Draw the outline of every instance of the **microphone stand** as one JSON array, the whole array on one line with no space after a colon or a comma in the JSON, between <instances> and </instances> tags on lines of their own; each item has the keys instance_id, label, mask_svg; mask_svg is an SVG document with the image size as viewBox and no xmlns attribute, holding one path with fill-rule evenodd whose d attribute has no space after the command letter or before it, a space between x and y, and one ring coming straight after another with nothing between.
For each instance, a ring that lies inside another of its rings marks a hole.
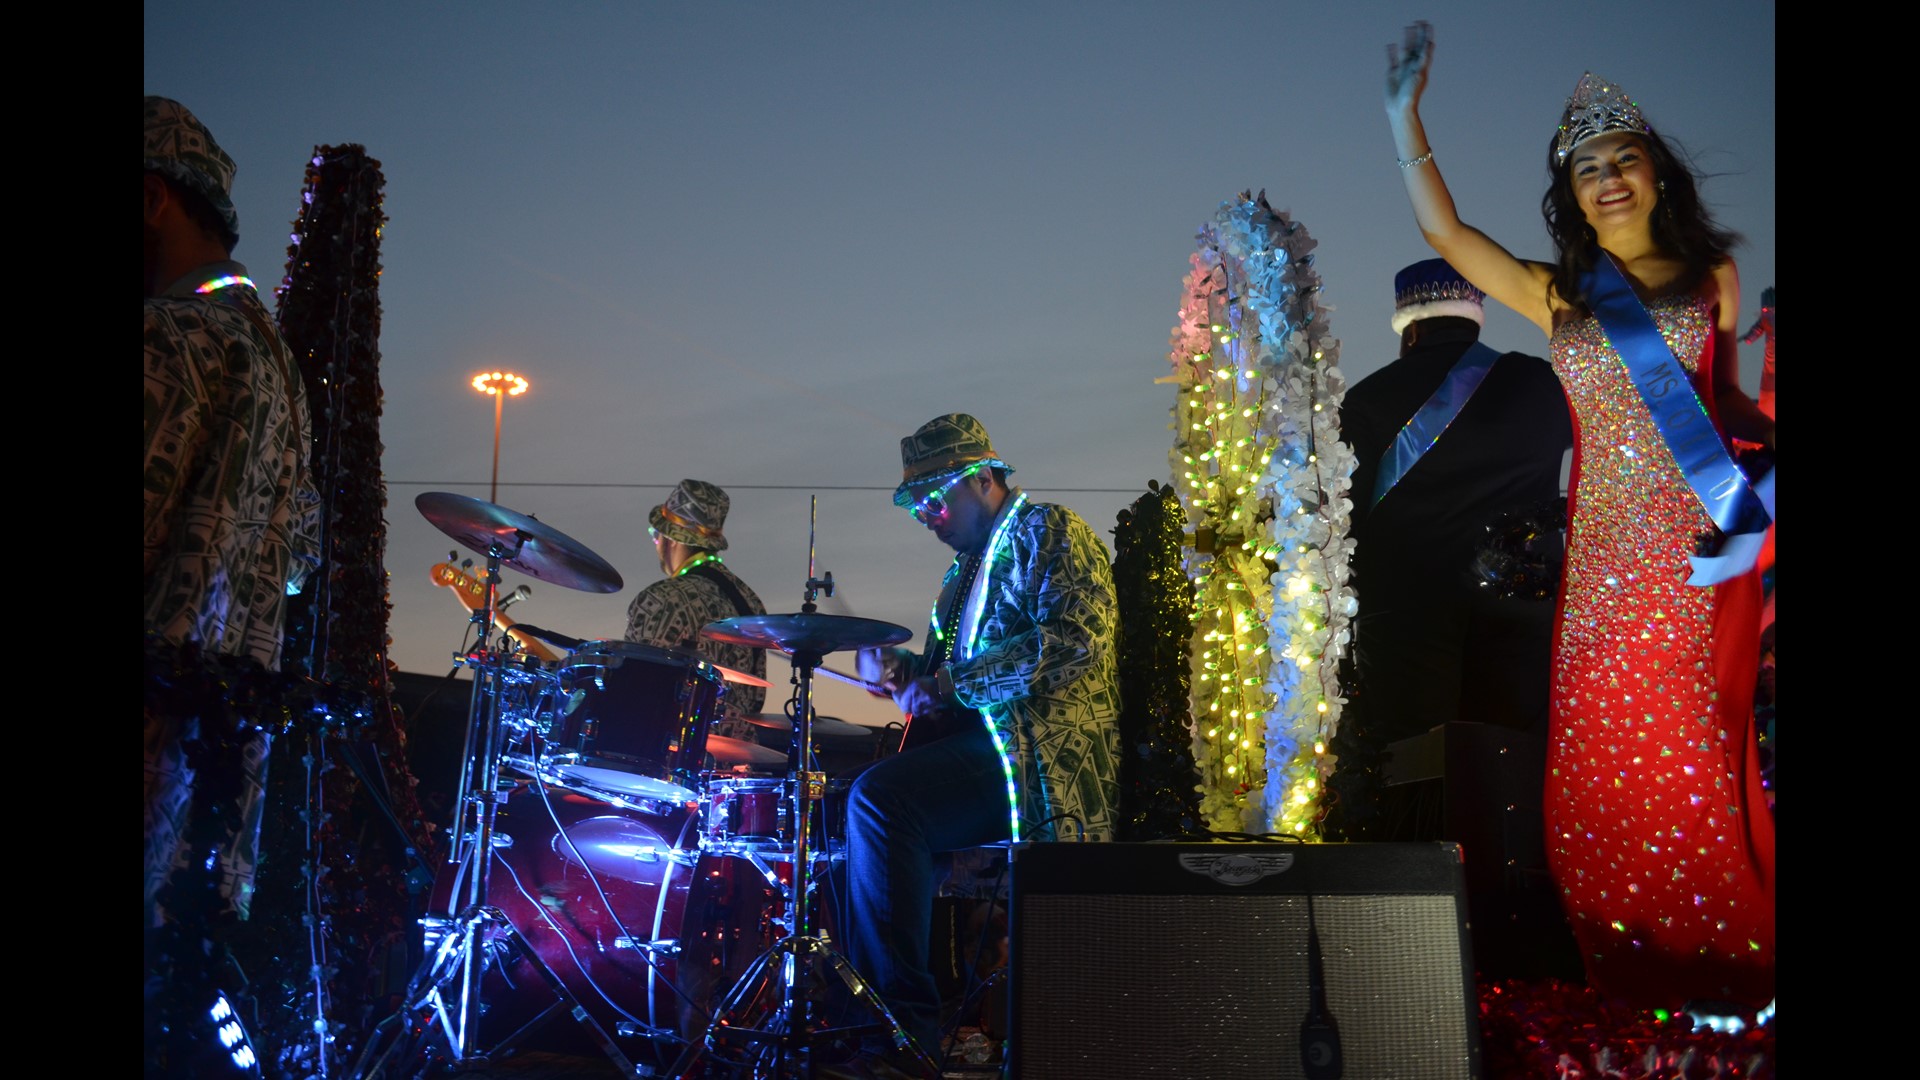
<instances>
[{"instance_id":1,"label":"microphone stand","mask_svg":"<svg viewBox=\"0 0 1920 1080\"><path fill-rule=\"evenodd\" d=\"M427 955L408 983L405 1004L375 1028L350 1075L356 1080L414 1073L388 1074L389 1065L405 1070L419 1065L419 1057L438 1058L433 1045L444 1039L444 1064L453 1071L483 1068L548 1019L566 1011L590 1029L590 1034L625 1076L638 1074L604 1029L534 951L500 909L489 904L497 808L506 797L500 783L502 739L500 702L507 673L507 650L494 648L492 633L500 563L514 559L530 537L517 529L511 549L498 540L489 542L484 598L471 619L480 627L477 647L456 661L475 671L447 864L457 868L447 910L421 919L429 939ZM558 999L516 1032L483 1050L480 1035L484 1009L482 982L490 964L505 965L508 952L525 959ZM404 1025L375 1056L389 1027Z\"/></svg>"},{"instance_id":2,"label":"microphone stand","mask_svg":"<svg viewBox=\"0 0 1920 1080\"><path fill-rule=\"evenodd\" d=\"M939 1075L939 1067L909 1035L866 981L813 924L809 904L815 887L809 838L814 805L824 799L826 773L808 768L812 761L813 675L828 650L801 643L789 650L797 680L799 704L791 746L790 801L795 819L792 882L786 896L785 924L790 932L756 957L720 1004L702 1039L690 1043L668 1075L682 1077L711 1048L718 1033L774 1045L773 1073L765 1073L761 1064L751 1066L754 1080L788 1080L816 1075L812 1046L862 1034L888 1032L895 1047L912 1055L929 1078ZM816 1027L818 1005L813 991L826 980L815 973L815 964L825 964L858 1002L880 1018L878 1022L837 1027ZM809 564L802 614L815 615L820 591L831 597L834 585L831 573L815 578L813 533L810 521ZM738 1023L739 1019L763 1017L770 1023L765 1029ZM774 993L779 997L770 1009L759 1003Z\"/></svg>"}]
</instances>

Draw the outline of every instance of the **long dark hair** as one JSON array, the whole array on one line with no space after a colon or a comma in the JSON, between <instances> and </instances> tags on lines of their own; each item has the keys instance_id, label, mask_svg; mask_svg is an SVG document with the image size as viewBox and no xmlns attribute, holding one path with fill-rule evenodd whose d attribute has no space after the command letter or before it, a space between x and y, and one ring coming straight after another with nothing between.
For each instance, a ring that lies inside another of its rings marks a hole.
<instances>
[{"instance_id":1,"label":"long dark hair","mask_svg":"<svg viewBox=\"0 0 1920 1080\"><path fill-rule=\"evenodd\" d=\"M1742 240L1739 234L1718 225L1699 199L1698 188L1702 175L1655 132L1636 133L1645 146L1660 186L1651 222L1653 239L1660 252L1680 259L1685 267L1673 291L1691 291L1699 287ZM1593 267L1600 251L1596 232L1586 221L1573 193L1571 153L1566 162L1555 162L1556 131L1548 146L1549 187L1542 199L1542 213L1556 250L1555 267L1549 292L1580 310L1587 306L1581 280Z\"/></svg>"}]
</instances>

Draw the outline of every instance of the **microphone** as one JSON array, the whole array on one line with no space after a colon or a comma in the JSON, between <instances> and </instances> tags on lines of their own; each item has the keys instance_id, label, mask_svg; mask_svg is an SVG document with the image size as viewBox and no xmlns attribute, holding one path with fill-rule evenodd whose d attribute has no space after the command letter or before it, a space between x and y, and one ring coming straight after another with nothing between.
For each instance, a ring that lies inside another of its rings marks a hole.
<instances>
[{"instance_id":1,"label":"microphone","mask_svg":"<svg viewBox=\"0 0 1920 1080\"><path fill-rule=\"evenodd\" d=\"M570 650L576 649L585 644L584 640L548 630L522 622L514 625L513 629L551 644Z\"/></svg>"},{"instance_id":2,"label":"microphone","mask_svg":"<svg viewBox=\"0 0 1920 1080\"><path fill-rule=\"evenodd\" d=\"M531 594L530 586L522 584L511 593L497 601L496 610L503 611L513 604L529 598Z\"/></svg>"}]
</instances>

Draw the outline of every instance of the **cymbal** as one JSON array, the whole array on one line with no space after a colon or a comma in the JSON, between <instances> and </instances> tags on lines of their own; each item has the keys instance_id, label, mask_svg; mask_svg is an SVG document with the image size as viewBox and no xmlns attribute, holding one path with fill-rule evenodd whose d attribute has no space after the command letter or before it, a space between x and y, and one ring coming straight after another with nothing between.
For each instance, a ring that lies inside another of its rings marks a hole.
<instances>
[{"instance_id":1,"label":"cymbal","mask_svg":"<svg viewBox=\"0 0 1920 1080\"><path fill-rule=\"evenodd\" d=\"M416 497L416 506L432 525L478 554L485 556L496 543L511 554L502 563L538 580L587 592L612 593L624 587L621 576L610 564L576 540L534 518L488 502L449 492L425 492Z\"/></svg>"},{"instance_id":2,"label":"cymbal","mask_svg":"<svg viewBox=\"0 0 1920 1080\"><path fill-rule=\"evenodd\" d=\"M744 740L709 733L706 742L706 752L722 765L779 766L785 765L788 760L787 754Z\"/></svg>"},{"instance_id":3,"label":"cymbal","mask_svg":"<svg viewBox=\"0 0 1920 1080\"><path fill-rule=\"evenodd\" d=\"M898 625L865 618L815 613L739 616L708 624L700 632L703 637L727 643L759 648L770 648L792 653L822 653L895 644L908 640L913 632Z\"/></svg>"},{"instance_id":4,"label":"cymbal","mask_svg":"<svg viewBox=\"0 0 1920 1080\"><path fill-rule=\"evenodd\" d=\"M766 680L748 673L717 664L709 662L710 666L717 670L725 682L763 688L771 688L771 684Z\"/></svg>"},{"instance_id":5,"label":"cymbal","mask_svg":"<svg viewBox=\"0 0 1920 1080\"><path fill-rule=\"evenodd\" d=\"M813 735L828 737L866 737L872 735L872 728L830 717L816 716L811 725ZM745 715L740 718L753 725L771 730L791 731L794 726L793 721L784 713L775 712Z\"/></svg>"}]
</instances>

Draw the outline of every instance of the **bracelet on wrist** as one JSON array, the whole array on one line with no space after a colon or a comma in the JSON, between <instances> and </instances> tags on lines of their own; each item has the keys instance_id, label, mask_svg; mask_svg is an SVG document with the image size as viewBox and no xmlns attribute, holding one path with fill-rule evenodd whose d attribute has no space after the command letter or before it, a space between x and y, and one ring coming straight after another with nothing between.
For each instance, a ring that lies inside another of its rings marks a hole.
<instances>
[{"instance_id":1,"label":"bracelet on wrist","mask_svg":"<svg viewBox=\"0 0 1920 1080\"><path fill-rule=\"evenodd\" d=\"M1403 160L1396 157L1396 161L1401 169L1411 169L1430 162L1434 156L1430 148L1428 151L1410 160Z\"/></svg>"}]
</instances>

